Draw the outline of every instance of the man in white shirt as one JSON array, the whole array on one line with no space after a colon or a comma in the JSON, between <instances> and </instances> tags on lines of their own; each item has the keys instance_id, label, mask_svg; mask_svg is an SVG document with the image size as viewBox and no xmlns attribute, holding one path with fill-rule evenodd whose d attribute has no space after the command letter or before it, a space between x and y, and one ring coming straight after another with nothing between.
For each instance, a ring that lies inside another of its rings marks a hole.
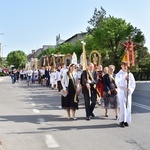
<instances>
[{"instance_id":1,"label":"man in white shirt","mask_svg":"<svg viewBox=\"0 0 150 150\"><path fill-rule=\"evenodd\" d=\"M64 73L68 71L68 69L67 69L65 64L62 64L62 67L60 71L61 73L61 78L62 78Z\"/></svg>"},{"instance_id":2,"label":"man in white shirt","mask_svg":"<svg viewBox=\"0 0 150 150\"><path fill-rule=\"evenodd\" d=\"M27 82L29 87L31 80L32 82L32 78L33 70L32 72L31 68L28 68L27 73L26 71L27 78Z\"/></svg>"}]
</instances>

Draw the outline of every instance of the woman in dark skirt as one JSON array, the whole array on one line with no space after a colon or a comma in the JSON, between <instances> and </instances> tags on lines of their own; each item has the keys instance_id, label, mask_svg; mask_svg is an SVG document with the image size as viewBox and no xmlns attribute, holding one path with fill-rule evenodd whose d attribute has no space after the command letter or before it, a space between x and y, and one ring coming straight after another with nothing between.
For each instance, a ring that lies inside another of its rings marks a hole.
<instances>
[{"instance_id":1,"label":"woman in dark skirt","mask_svg":"<svg viewBox=\"0 0 150 150\"><path fill-rule=\"evenodd\" d=\"M115 83L114 74L113 75L114 69L115 69L113 65L110 65L109 68L107 67L104 68L104 71L105 75L103 76L104 92L104 101L105 113L105 117L108 117L108 108L111 108L115 110L116 115L116 119L118 118L117 109L117 87Z\"/></svg>"},{"instance_id":2,"label":"woman in dark skirt","mask_svg":"<svg viewBox=\"0 0 150 150\"><path fill-rule=\"evenodd\" d=\"M78 98L77 91L78 77L76 73L74 72L73 71L75 67L75 65L74 64L70 64L69 67L68 71L64 73L61 83L63 88L63 90L66 95L66 97L62 96L62 108L66 109L68 117L69 120L70 118L70 111L72 108L72 117L75 121L77 118L75 117L75 113L78 108Z\"/></svg>"}]
</instances>

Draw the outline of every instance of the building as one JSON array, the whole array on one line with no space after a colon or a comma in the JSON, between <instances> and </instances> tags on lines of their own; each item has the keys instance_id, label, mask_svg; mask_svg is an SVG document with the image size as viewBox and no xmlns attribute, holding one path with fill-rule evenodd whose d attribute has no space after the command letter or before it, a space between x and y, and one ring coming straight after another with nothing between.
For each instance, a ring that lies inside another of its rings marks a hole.
<instances>
[{"instance_id":1,"label":"building","mask_svg":"<svg viewBox=\"0 0 150 150\"><path fill-rule=\"evenodd\" d=\"M30 65L32 69L32 66L38 66L36 65L32 65L31 62L33 62L33 58L37 58L39 54L43 51L48 49L49 48L55 48L64 43L70 43L74 44L79 40L84 40L87 33L86 32L83 32L76 34L66 40L62 40L60 36L60 34L56 36L56 45L43 45L43 47L38 49L39 50L32 50L32 53L27 56L27 65L25 65L29 67ZM36 61L37 63L37 60Z\"/></svg>"},{"instance_id":2,"label":"building","mask_svg":"<svg viewBox=\"0 0 150 150\"><path fill-rule=\"evenodd\" d=\"M88 32L82 32L77 34L76 34L71 37L63 42L64 43L70 43L74 44L79 40L83 40L84 42L85 37L87 33Z\"/></svg>"}]
</instances>

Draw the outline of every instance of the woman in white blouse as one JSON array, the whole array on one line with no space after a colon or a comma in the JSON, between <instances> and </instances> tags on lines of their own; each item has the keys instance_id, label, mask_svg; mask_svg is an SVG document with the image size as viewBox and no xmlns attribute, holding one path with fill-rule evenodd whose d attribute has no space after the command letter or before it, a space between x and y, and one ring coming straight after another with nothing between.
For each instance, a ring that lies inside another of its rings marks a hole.
<instances>
[{"instance_id":1,"label":"woman in white blouse","mask_svg":"<svg viewBox=\"0 0 150 150\"><path fill-rule=\"evenodd\" d=\"M69 67L68 71L64 73L61 83L65 94L67 94L67 96L65 97L62 96L62 108L66 109L68 117L69 120L70 118L70 109L72 109L72 117L75 121L77 118L75 117L75 113L78 108L78 99L77 90L78 78L75 72L74 71L75 66L74 64L70 64Z\"/></svg>"}]
</instances>

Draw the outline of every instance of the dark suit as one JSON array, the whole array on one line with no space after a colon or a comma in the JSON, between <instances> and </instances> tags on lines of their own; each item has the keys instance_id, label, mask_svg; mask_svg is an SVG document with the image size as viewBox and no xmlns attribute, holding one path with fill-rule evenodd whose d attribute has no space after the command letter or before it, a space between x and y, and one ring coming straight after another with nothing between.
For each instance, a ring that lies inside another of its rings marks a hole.
<instances>
[{"instance_id":1,"label":"dark suit","mask_svg":"<svg viewBox=\"0 0 150 150\"><path fill-rule=\"evenodd\" d=\"M45 74L46 82L46 86L48 86L49 88L50 84L50 70L45 70Z\"/></svg>"},{"instance_id":2,"label":"dark suit","mask_svg":"<svg viewBox=\"0 0 150 150\"><path fill-rule=\"evenodd\" d=\"M94 80L91 79L88 72L84 70L81 75L81 78L80 83L82 87L82 91L84 98L85 103L86 117L89 118L90 116L94 117L93 111L95 107L97 98L97 92L95 88L94 89L94 85L96 85L97 81L97 73L95 71L92 73L90 74L92 75ZM88 82L88 75L89 77L89 78L92 82L91 81L90 86L91 98L89 95L89 90L88 90L86 85ZM91 104L90 102L91 100Z\"/></svg>"},{"instance_id":3,"label":"dark suit","mask_svg":"<svg viewBox=\"0 0 150 150\"><path fill-rule=\"evenodd\" d=\"M117 87L115 83L115 81L111 80L111 76L110 78L109 74L105 74L103 77L103 79L104 89L102 89L106 92L108 92L110 89L110 91L114 89L114 88L118 88ZM115 77L115 75L112 76ZM112 85L113 82L113 87Z\"/></svg>"}]
</instances>

